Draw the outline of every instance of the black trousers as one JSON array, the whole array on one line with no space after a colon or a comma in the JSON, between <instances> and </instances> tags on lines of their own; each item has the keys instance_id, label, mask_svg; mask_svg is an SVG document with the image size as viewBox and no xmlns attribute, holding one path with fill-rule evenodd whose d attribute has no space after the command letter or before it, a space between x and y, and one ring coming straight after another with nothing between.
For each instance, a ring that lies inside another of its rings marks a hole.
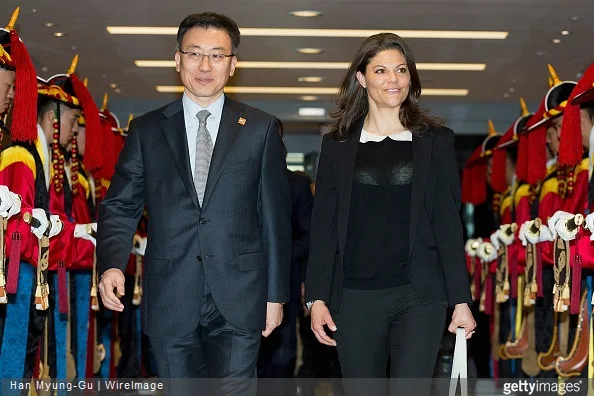
<instances>
[{"instance_id":1,"label":"black trousers","mask_svg":"<svg viewBox=\"0 0 594 396\"><path fill-rule=\"evenodd\" d=\"M198 328L191 335L175 338L150 336L150 342L155 356L159 377L164 379L170 395L256 395L256 365L261 337L261 330L241 330L227 322L217 309L211 295L207 292L204 297ZM175 380L184 378L203 379L201 380L185 381Z\"/></svg>"},{"instance_id":2,"label":"black trousers","mask_svg":"<svg viewBox=\"0 0 594 396\"><path fill-rule=\"evenodd\" d=\"M378 380L389 376L394 379L407 379L402 381L390 380L390 394L407 394L403 388L410 386L416 395L429 393L431 383L446 320L447 302L424 305L410 284L382 290L365 290L343 289L340 312L331 312L337 327L334 337L337 342L337 350L344 380L343 384L347 395L382 395L387 393L387 381ZM351 380L355 378L368 380Z\"/></svg>"}]
</instances>

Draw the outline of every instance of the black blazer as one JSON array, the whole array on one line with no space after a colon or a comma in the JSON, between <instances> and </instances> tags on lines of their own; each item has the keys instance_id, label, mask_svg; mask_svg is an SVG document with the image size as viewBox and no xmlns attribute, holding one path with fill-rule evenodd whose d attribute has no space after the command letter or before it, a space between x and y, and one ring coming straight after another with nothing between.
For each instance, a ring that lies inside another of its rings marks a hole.
<instances>
[{"instance_id":1,"label":"black blazer","mask_svg":"<svg viewBox=\"0 0 594 396\"><path fill-rule=\"evenodd\" d=\"M413 174L410 211L409 252L408 274L411 285L424 303L433 302L447 302L452 306L458 303L471 303L470 288L465 259L462 224L459 212L461 201L461 188L455 152L453 131L445 127L431 129L422 135L413 134ZM306 279L306 301L323 300L334 312L339 310L343 285L343 261L346 245L350 206L353 172L364 118L352 125L348 140L340 142L325 134L323 139L316 180L316 190L310 235L310 249Z\"/></svg>"},{"instance_id":2,"label":"black blazer","mask_svg":"<svg viewBox=\"0 0 594 396\"><path fill-rule=\"evenodd\" d=\"M200 207L192 178L182 103L181 99L133 120L106 197L99 206L97 250L99 275L109 268L125 269L131 249L133 236L145 203L148 215L148 236L143 275L143 329L148 335L177 337L189 334L198 327L205 278L218 310L228 322L239 329L263 329L265 325L266 302L286 302L289 298L289 275L291 259L291 200L287 177L283 145L279 133L279 124L275 117L226 97L213 153L202 207Z\"/></svg>"}]
</instances>

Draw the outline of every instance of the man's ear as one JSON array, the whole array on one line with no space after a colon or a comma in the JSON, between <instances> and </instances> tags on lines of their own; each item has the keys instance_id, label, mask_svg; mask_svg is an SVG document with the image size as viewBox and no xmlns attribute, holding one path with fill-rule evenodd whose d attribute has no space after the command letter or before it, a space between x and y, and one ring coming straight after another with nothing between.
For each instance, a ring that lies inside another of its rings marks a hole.
<instances>
[{"instance_id":1,"label":"man's ear","mask_svg":"<svg viewBox=\"0 0 594 396\"><path fill-rule=\"evenodd\" d=\"M174 56L176 71L179 72L180 72L180 65L181 59L180 54L177 50Z\"/></svg>"}]
</instances>

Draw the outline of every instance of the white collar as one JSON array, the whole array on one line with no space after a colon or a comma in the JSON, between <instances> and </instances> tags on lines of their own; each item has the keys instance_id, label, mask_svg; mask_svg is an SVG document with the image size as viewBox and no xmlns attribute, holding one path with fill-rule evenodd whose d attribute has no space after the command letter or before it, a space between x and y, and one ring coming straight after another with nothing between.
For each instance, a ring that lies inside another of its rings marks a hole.
<instances>
[{"instance_id":1,"label":"white collar","mask_svg":"<svg viewBox=\"0 0 594 396\"><path fill-rule=\"evenodd\" d=\"M548 169L552 166L557 163L557 158L555 157L550 159L546 162L546 169Z\"/></svg>"},{"instance_id":2,"label":"white collar","mask_svg":"<svg viewBox=\"0 0 594 396\"><path fill-rule=\"evenodd\" d=\"M215 101L205 108L202 107L190 99L188 95L184 92L182 99L183 106L186 119L190 119L195 118L198 112L202 110L208 110L211 114L209 117L209 122L215 119L220 120L222 115L223 107L225 100L225 95L221 94Z\"/></svg>"},{"instance_id":3,"label":"white collar","mask_svg":"<svg viewBox=\"0 0 594 396\"><path fill-rule=\"evenodd\" d=\"M362 129L360 138L359 143L365 143L369 141L378 142L383 141L387 137L395 141L412 141L412 134L409 130L389 135L381 135L373 134L369 132L364 129Z\"/></svg>"}]
</instances>

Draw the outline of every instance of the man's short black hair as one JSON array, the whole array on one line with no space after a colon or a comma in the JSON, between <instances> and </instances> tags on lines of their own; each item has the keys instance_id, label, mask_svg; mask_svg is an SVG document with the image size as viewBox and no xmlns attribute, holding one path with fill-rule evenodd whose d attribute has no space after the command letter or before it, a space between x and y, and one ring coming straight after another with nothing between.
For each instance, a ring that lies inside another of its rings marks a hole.
<instances>
[{"instance_id":1,"label":"man's short black hair","mask_svg":"<svg viewBox=\"0 0 594 396\"><path fill-rule=\"evenodd\" d=\"M206 13L192 14L185 18L179 25L177 36L177 50L181 49L183 38L187 32L189 30L196 27L205 28L203 29L213 28L223 30L227 32L230 38L232 46L232 53L236 54L238 48L240 43L240 32L236 23L230 18L224 15L210 12L204 12Z\"/></svg>"}]
</instances>

